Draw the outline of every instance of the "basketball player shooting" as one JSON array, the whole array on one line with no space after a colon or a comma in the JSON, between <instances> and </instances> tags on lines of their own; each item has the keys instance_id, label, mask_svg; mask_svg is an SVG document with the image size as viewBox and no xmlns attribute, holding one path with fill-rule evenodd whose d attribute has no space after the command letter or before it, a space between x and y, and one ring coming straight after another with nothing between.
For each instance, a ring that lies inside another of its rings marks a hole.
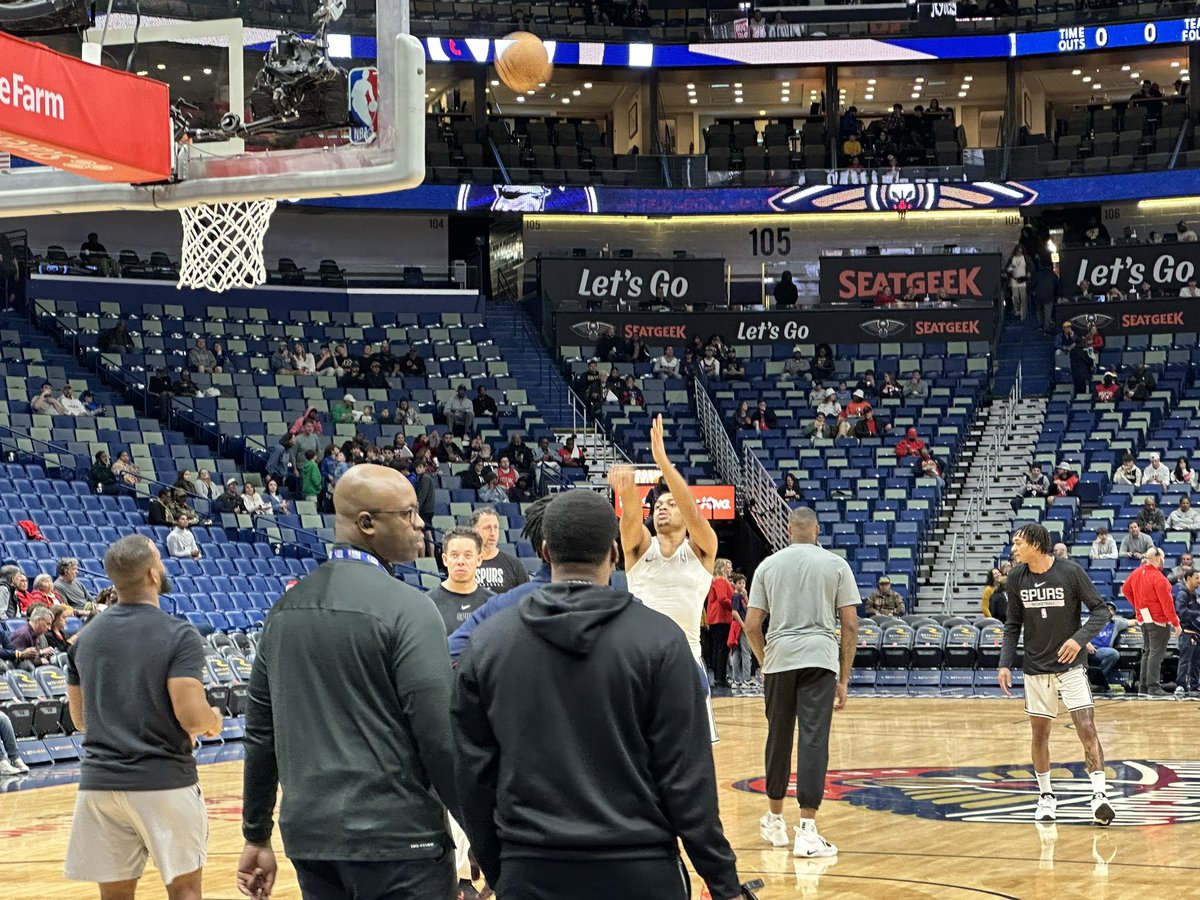
<instances>
[{"instance_id":1,"label":"basketball player shooting","mask_svg":"<svg viewBox=\"0 0 1200 900\"><path fill-rule=\"evenodd\" d=\"M710 523L703 515L686 481L669 459L665 448L662 415L654 417L650 433L652 456L670 492L657 498L652 513L656 534L652 536L643 521L641 500L635 483L633 466L615 466L609 470L609 483L622 505L620 533L629 590L648 607L667 616L683 630L698 666L702 669L700 639L702 611L710 587L718 548L718 538ZM713 742L717 740L709 703Z\"/></svg>"},{"instance_id":2,"label":"basketball player shooting","mask_svg":"<svg viewBox=\"0 0 1200 900\"><path fill-rule=\"evenodd\" d=\"M1086 653L1080 652L1108 622L1108 609L1082 568L1075 561L1053 557L1049 532L1039 524L1029 524L1015 532L1012 542L1013 567L1008 579L1008 594L1018 602L1010 602L1003 640L998 680L1006 696L1011 696L1012 668L1022 628L1025 636L1025 706L1032 728L1032 756L1039 793L1034 822L1053 823L1057 816L1057 799L1051 783L1049 739L1053 720L1057 717L1059 697L1069 710L1085 755L1085 764L1092 789L1091 810L1094 824L1108 826L1116 816L1106 796L1103 750L1094 723L1094 706L1087 674ZM1080 625L1084 605L1090 616Z\"/></svg>"}]
</instances>

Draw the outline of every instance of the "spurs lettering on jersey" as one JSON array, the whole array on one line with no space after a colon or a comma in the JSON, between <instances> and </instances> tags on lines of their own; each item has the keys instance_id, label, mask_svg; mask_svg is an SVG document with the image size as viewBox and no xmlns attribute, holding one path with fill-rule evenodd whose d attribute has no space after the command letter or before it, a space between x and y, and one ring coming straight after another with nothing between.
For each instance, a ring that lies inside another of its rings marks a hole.
<instances>
[{"instance_id":1,"label":"spurs lettering on jersey","mask_svg":"<svg viewBox=\"0 0 1200 900\"><path fill-rule=\"evenodd\" d=\"M1061 587L1049 587L1036 583L1033 588L1023 589L1019 591L1020 598L1024 607L1028 609L1040 609L1042 618L1046 618L1046 608L1061 607L1065 606L1065 590Z\"/></svg>"}]
</instances>

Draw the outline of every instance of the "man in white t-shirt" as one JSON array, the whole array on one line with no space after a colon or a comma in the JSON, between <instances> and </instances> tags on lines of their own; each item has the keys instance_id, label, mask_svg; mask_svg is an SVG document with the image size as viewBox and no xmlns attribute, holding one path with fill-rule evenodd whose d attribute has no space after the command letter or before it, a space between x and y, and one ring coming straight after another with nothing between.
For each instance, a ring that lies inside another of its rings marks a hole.
<instances>
[{"instance_id":1,"label":"man in white t-shirt","mask_svg":"<svg viewBox=\"0 0 1200 900\"><path fill-rule=\"evenodd\" d=\"M58 401L66 414L73 416L88 416L89 414L82 401L74 396L72 386L68 383L62 387L62 394Z\"/></svg>"},{"instance_id":2,"label":"man in white t-shirt","mask_svg":"<svg viewBox=\"0 0 1200 900\"><path fill-rule=\"evenodd\" d=\"M669 491L656 497L652 514L656 534L652 536L644 523L642 500L635 483L633 466L615 466L609 469L609 483L621 503L621 542L629 591L647 606L667 616L683 630L698 666L702 668L700 638L703 609L711 584L718 546L718 538L709 521L704 517L686 481L670 460L665 450L662 416L658 414L653 421L650 434L652 454ZM714 743L716 739L715 726L710 721Z\"/></svg>"},{"instance_id":3,"label":"man in white t-shirt","mask_svg":"<svg viewBox=\"0 0 1200 900\"><path fill-rule=\"evenodd\" d=\"M1142 484L1147 485L1158 484L1164 487L1170 485L1171 469L1161 462L1159 453L1153 451L1149 456L1149 463L1143 471Z\"/></svg>"},{"instance_id":4,"label":"man in white t-shirt","mask_svg":"<svg viewBox=\"0 0 1200 900\"><path fill-rule=\"evenodd\" d=\"M832 713L845 707L858 630L857 607L861 600L854 576L846 560L818 546L819 522L813 510L802 507L791 510L788 523L791 545L765 559L754 574L744 631L763 672L768 730L765 752L769 813L760 819L760 836L778 848L790 843L782 812L789 785L793 739L798 725L800 734L795 788L801 816L793 847L793 856L808 858L837 856L837 847L824 839L816 829L816 815L823 797L828 761L828 747ZM764 622L770 617L769 641L764 635ZM840 621L840 643L836 633Z\"/></svg>"}]
</instances>

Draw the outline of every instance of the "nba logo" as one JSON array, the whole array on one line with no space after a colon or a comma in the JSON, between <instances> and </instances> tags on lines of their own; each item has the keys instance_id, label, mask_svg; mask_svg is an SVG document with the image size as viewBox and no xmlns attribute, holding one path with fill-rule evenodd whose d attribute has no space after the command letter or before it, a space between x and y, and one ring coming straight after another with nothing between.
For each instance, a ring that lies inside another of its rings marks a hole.
<instances>
[{"instance_id":1,"label":"nba logo","mask_svg":"<svg viewBox=\"0 0 1200 900\"><path fill-rule=\"evenodd\" d=\"M349 82L350 142L357 144L368 144L375 140L377 129L379 99L378 86L378 70L373 67L352 68L349 72Z\"/></svg>"}]
</instances>

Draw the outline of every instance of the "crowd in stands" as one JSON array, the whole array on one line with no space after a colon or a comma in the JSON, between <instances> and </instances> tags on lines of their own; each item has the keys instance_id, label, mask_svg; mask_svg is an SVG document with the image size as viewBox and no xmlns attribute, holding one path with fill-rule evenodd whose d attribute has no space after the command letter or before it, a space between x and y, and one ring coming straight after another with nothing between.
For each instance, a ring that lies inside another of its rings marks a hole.
<instances>
[{"instance_id":1,"label":"crowd in stands","mask_svg":"<svg viewBox=\"0 0 1200 900\"><path fill-rule=\"evenodd\" d=\"M906 114L902 104L896 102L888 113L867 125L862 121L857 106L851 106L842 114L839 125L840 152L839 164L849 169L848 183L866 183L868 179L865 167L885 170L898 178L902 166L925 165L939 138L950 138L935 133L935 122L950 124L952 112L942 108L937 98L932 98L928 107L918 104L911 113ZM861 180L853 177L855 172L862 174Z\"/></svg>"},{"instance_id":2,"label":"crowd in stands","mask_svg":"<svg viewBox=\"0 0 1200 900\"><path fill-rule=\"evenodd\" d=\"M9 630L0 629L0 672L7 666L32 672L36 667L57 664L58 654L67 652L80 626L101 612L116 599L110 586L93 595L80 578L79 561L71 556L58 559L55 568L57 578L43 572L31 581L18 565L12 564L0 566L0 617L10 622ZM13 628L11 623L20 620L21 626Z\"/></svg>"}]
</instances>

